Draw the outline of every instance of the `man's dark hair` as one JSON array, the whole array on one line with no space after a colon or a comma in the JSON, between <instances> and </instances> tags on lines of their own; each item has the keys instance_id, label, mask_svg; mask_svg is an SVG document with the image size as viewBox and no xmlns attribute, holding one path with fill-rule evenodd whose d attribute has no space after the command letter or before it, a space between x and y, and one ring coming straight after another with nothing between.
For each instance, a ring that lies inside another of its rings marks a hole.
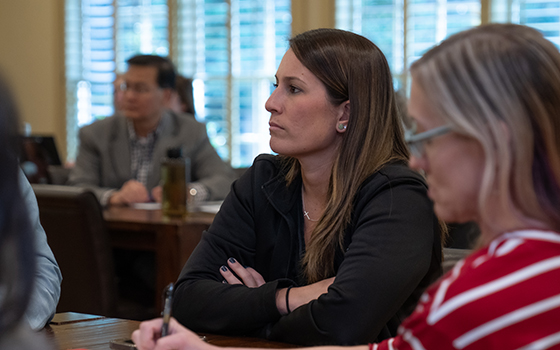
<instances>
[{"instance_id":1,"label":"man's dark hair","mask_svg":"<svg viewBox=\"0 0 560 350\"><path fill-rule=\"evenodd\" d=\"M131 65L138 66L149 66L157 68L157 83L159 87L164 88L170 88L174 89L175 87L176 74L174 65L169 58L163 57L155 55L137 55L128 59L127 62L130 67Z\"/></svg>"}]
</instances>

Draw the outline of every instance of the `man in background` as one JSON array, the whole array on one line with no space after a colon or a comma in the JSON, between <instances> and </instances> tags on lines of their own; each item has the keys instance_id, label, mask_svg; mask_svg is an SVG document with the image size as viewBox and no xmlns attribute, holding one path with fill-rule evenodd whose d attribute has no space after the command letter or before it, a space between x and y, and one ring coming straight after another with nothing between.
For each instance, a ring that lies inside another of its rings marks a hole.
<instances>
[{"instance_id":1,"label":"man in background","mask_svg":"<svg viewBox=\"0 0 560 350\"><path fill-rule=\"evenodd\" d=\"M209 141L205 126L186 114L176 114L168 109L176 78L175 68L169 59L152 55L138 55L128 59L128 70L124 76L124 83L119 86L124 93L119 112L113 116L84 127L80 130L80 145L75 165L70 174L68 184L91 188L96 194L102 205L127 205L160 199L160 163L169 148L182 148L184 156L190 158L191 166L191 180L189 192L195 202L223 199L229 191L229 187L235 176L230 166L222 161Z\"/></svg>"}]
</instances>

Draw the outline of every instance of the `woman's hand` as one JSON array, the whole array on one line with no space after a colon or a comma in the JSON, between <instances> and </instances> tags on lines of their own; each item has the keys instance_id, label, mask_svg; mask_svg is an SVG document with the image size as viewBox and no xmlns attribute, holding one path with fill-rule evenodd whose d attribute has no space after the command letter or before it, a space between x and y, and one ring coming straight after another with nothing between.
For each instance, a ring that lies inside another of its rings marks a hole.
<instances>
[{"instance_id":1,"label":"woman's hand","mask_svg":"<svg viewBox=\"0 0 560 350\"><path fill-rule=\"evenodd\" d=\"M312 284L300 287L293 287L291 288L288 296L289 310L292 311L299 307L308 303L313 300L318 299L319 296L327 293L329 287L334 281L336 277L330 277L332 278L325 279ZM288 314L288 311L286 303L286 296L287 288L282 288L277 291L276 296L276 304L279 311L282 315Z\"/></svg>"},{"instance_id":2,"label":"woman's hand","mask_svg":"<svg viewBox=\"0 0 560 350\"><path fill-rule=\"evenodd\" d=\"M214 347L200 339L198 335L192 332L181 325L172 317L169 324L169 335L161 338L161 328L164 321L160 318L153 320L142 322L139 328L132 333L132 339L138 350L208 350Z\"/></svg>"},{"instance_id":3,"label":"woman's hand","mask_svg":"<svg viewBox=\"0 0 560 350\"><path fill-rule=\"evenodd\" d=\"M243 284L248 287L252 288L256 288L266 283L264 279L257 271L252 268L248 267L246 268L243 266L233 258L229 258L227 262L228 266L223 265L220 269L220 273L224 278L224 283L233 284ZM238 277L233 274L235 273Z\"/></svg>"}]
</instances>

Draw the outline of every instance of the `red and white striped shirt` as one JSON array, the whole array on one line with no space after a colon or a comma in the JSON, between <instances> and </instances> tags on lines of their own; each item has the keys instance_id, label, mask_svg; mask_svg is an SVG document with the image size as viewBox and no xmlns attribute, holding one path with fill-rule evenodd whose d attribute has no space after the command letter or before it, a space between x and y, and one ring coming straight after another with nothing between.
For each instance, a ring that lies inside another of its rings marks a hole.
<instances>
[{"instance_id":1,"label":"red and white striped shirt","mask_svg":"<svg viewBox=\"0 0 560 350\"><path fill-rule=\"evenodd\" d=\"M560 233L526 230L502 234L489 245L463 260L424 293L414 313L402 323L397 337L370 346L375 350L470 349L560 349Z\"/></svg>"}]
</instances>

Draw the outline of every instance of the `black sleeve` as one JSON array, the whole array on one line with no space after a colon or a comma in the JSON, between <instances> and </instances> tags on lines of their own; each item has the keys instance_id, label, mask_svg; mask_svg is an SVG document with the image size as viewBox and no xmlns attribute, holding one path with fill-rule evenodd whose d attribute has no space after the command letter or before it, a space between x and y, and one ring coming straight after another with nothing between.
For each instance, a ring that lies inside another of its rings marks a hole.
<instances>
[{"instance_id":1,"label":"black sleeve","mask_svg":"<svg viewBox=\"0 0 560 350\"><path fill-rule=\"evenodd\" d=\"M238 334L256 335L266 324L277 321L280 316L275 303L275 297L277 286L287 283L278 280L269 282L258 288L249 288L242 285L231 285L222 283L223 279L219 272L220 267L226 264L228 258L233 257L249 266L254 266L256 242L254 223L254 209L253 193L258 190L258 185L253 182L253 168L250 168L241 178L234 183L220 210L208 231L204 233L200 242L188 260L177 282L174 298L173 313L180 323L195 331L225 334Z\"/></svg>"},{"instance_id":2,"label":"black sleeve","mask_svg":"<svg viewBox=\"0 0 560 350\"><path fill-rule=\"evenodd\" d=\"M334 283L329 287L328 292L317 299L296 309L290 314L283 317L272 327L269 338L273 340L304 345L335 344L364 344L375 341L379 333L412 293L429 270L434 239L434 218L431 201L427 198L425 185L420 181L411 178L407 180L389 181L384 186L372 188L357 199L355 207L356 223L351 242L336 275Z\"/></svg>"}]
</instances>

